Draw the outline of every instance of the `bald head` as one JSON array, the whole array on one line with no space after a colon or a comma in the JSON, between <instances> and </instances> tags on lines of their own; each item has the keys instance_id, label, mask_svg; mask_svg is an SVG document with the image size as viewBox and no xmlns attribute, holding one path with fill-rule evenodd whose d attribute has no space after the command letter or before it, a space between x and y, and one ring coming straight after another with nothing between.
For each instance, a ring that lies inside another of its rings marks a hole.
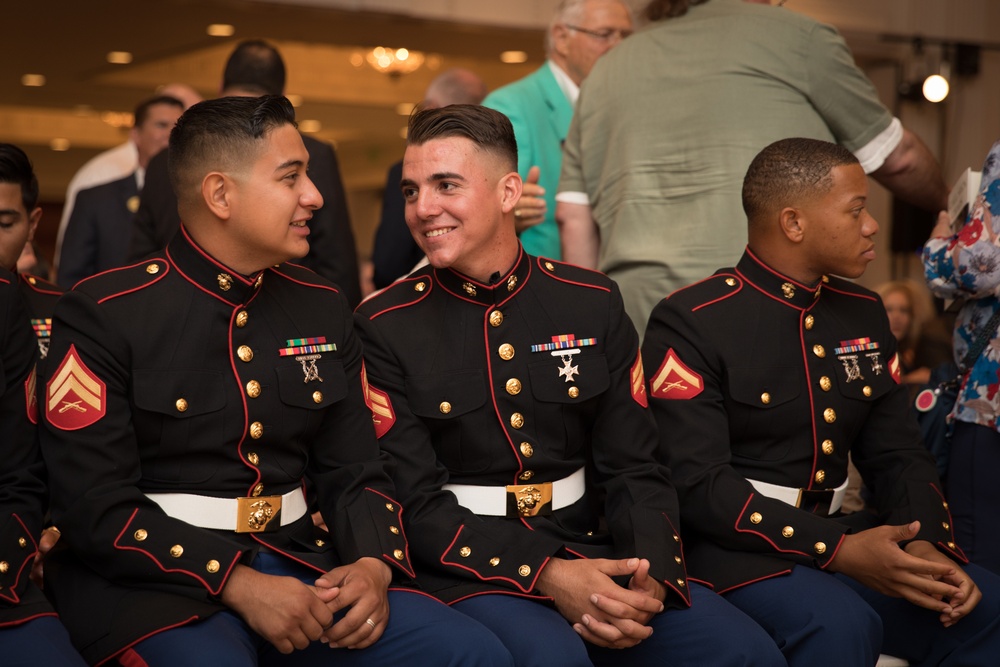
<instances>
[{"instance_id":1,"label":"bald head","mask_svg":"<svg viewBox=\"0 0 1000 667\"><path fill-rule=\"evenodd\" d=\"M488 89L484 81L472 71L460 68L454 68L446 71L435 78L428 87L424 99L424 108L439 108L455 104L480 104L488 93Z\"/></svg>"}]
</instances>

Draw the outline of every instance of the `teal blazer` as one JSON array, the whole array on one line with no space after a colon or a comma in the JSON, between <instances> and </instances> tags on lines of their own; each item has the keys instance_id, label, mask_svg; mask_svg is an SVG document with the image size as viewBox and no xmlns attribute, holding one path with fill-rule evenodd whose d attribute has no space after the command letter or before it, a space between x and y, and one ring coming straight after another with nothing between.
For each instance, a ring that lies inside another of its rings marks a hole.
<instances>
[{"instance_id":1,"label":"teal blazer","mask_svg":"<svg viewBox=\"0 0 1000 667\"><path fill-rule=\"evenodd\" d=\"M558 228L555 221L555 202L562 162L562 147L570 126L573 109L557 82L547 61L543 66L528 76L496 90L484 100L483 105L502 112L510 118L514 129L518 150L518 173L526 179L529 168L536 165L540 167L540 185L545 188L546 216L543 222L523 232L519 238L529 254L557 259L561 258Z\"/></svg>"}]
</instances>

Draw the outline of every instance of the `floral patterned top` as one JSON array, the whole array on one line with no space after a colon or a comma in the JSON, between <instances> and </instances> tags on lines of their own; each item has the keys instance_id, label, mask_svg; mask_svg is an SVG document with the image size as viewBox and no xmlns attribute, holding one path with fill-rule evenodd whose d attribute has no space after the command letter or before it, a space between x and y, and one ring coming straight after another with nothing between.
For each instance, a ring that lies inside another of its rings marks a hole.
<instances>
[{"instance_id":1,"label":"floral patterned top","mask_svg":"<svg viewBox=\"0 0 1000 667\"><path fill-rule=\"evenodd\" d=\"M1000 188L1000 140L992 146L984 164L980 189L961 231L947 238L930 238L922 250L925 276L932 292L941 298L966 300L957 318L954 339L954 354L956 362L960 362L1000 305ZM989 342L964 379L956 404L955 419L990 427L1000 431L1000 333L994 331Z\"/></svg>"}]
</instances>

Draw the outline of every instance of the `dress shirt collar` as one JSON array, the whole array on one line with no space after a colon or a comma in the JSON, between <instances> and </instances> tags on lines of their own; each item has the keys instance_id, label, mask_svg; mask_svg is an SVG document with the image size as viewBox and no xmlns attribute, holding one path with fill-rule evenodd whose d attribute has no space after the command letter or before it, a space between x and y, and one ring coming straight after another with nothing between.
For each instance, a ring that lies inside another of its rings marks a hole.
<instances>
[{"instance_id":1,"label":"dress shirt collar","mask_svg":"<svg viewBox=\"0 0 1000 667\"><path fill-rule=\"evenodd\" d=\"M821 294L823 284L829 281L825 275L822 280L813 285L806 285L784 275L767 266L747 247L735 270L745 281L763 293L780 302L798 309L806 309L812 306Z\"/></svg>"},{"instance_id":2,"label":"dress shirt collar","mask_svg":"<svg viewBox=\"0 0 1000 667\"><path fill-rule=\"evenodd\" d=\"M530 256L519 246L519 255L517 260L507 272L500 275L496 281L489 285L479 282L451 269L434 269L435 279L446 291L459 298L484 306L492 306L500 304L515 294L524 286L531 272L532 264Z\"/></svg>"},{"instance_id":3,"label":"dress shirt collar","mask_svg":"<svg viewBox=\"0 0 1000 667\"><path fill-rule=\"evenodd\" d=\"M580 89L564 70L551 60L548 60L547 63L555 78L558 85L571 105L575 106L580 93Z\"/></svg>"},{"instance_id":4,"label":"dress shirt collar","mask_svg":"<svg viewBox=\"0 0 1000 667\"><path fill-rule=\"evenodd\" d=\"M192 239L182 223L179 231L173 238L167 248L167 255L173 265L183 277L203 291L218 299L234 306L245 304L252 299L264 279L264 270L248 277L235 272L213 258Z\"/></svg>"}]
</instances>

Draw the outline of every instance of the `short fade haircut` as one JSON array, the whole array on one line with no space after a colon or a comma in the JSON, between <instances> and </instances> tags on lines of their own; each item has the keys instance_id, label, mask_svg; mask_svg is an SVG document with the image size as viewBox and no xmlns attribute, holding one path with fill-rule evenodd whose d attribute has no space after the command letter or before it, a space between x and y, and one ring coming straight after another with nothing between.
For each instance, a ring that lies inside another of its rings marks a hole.
<instances>
[{"instance_id":1,"label":"short fade haircut","mask_svg":"<svg viewBox=\"0 0 1000 667\"><path fill-rule=\"evenodd\" d=\"M410 116L407 137L407 145L419 146L430 140L452 137L463 137L472 141L478 148L499 158L507 171L517 171L517 146L513 128L509 119L503 114L492 109L476 105L458 104L435 109L419 110Z\"/></svg>"},{"instance_id":2,"label":"short fade haircut","mask_svg":"<svg viewBox=\"0 0 1000 667\"><path fill-rule=\"evenodd\" d=\"M170 181L181 203L190 197L206 173L213 171L244 174L252 165L262 148L261 139L274 129L287 125L296 126L294 109L288 100L281 96L229 97L205 101L194 105L180 117L170 134L168 160Z\"/></svg>"},{"instance_id":3,"label":"short fade haircut","mask_svg":"<svg viewBox=\"0 0 1000 667\"><path fill-rule=\"evenodd\" d=\"M21 198L26 212L30 215L31 211L38 205L39 187L37 178L33 170L32 164L25 152L16 145L8 143L0 143L0 183L8 183L18 185L21 190Z\"/></svg>"},{"instance_id":4,"label":"short fade haircut","mask_svg":"<svg viewBox=\"0 0 1000 667\"><path fill-rule=\"evenodd\" d=\"M286 79L286 72L283 60L277 49L266 41L255 39L240 42L227 61L223 75L222 89L238 88L261 95L283 95Z\"/></svg>"},{"instance_id":5,"label":"short fade haircut","mask_svg":"<svg viewBox=\"0 0 1000 667\"><path fill-rule=\"evenodd\" d=\"M176 107L183 112L185 107L181 101L175 97L167 95L160 95L142 101L134 110L134 120L133 127L138 128L144 124L149 115L151 108L158 105L167 105Z\"/></svg>"},{"instance_id":6,"label":"short fade haircut","mask_svg":"<svg viewBox=\"0 0 1000 667\"><path fill-rule=\"evenodd\" d=\"M800 200L829 192L833 183L832 170L836 167L860 163L854 154L838 144L807 138L790 138L777 141L764 148L751 162L743 182L742 195L743 208L750 224L775 207L793 205Z\"/></svg>"}]
</instances>

